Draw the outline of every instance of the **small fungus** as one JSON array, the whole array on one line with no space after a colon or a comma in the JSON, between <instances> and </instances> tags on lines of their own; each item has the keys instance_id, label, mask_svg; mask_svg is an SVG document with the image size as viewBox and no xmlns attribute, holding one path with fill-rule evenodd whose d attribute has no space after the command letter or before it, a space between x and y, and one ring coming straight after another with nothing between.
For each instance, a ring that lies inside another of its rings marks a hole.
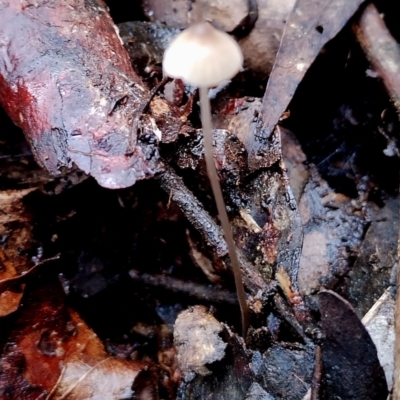
<instances>
[{"instance_id":1,"label":"small fungus","mask_svg":"<svg viewBox=\"0 0 400 400\"><path fill-rule=\"evenodd\" d=\"M224 32L218 30L209 23L203 22L191 26L176 37L164 53L163 68L165 74L173 78L178 78L191 85L199 87L202 125L207 169L228 249L235 281L239 304L241 311L243 337L246 335L248 323L248 308L242 280L242 276L238 258L218 176L216 170L213 157L212 138L212 121L208 91L211 86L216 86L225 80L230 79L238 73L242 67L243 57L239 46L234 39Z\"/></svg>"},{"instance_id":2,"label":"small fungus","mask_svg":"<svg viewBox=\"0 0 400 400\"><path fill-rule=\"evenodd\" d=\"M178 35L164 53L163 66L164 72L169 76L173 78L180 78L185 82L193 86L209 88L209 87L216 86L225 80L230 79L236 75L242 67L243 57L239 46L235 40L227 34L214 28L210 23L205 22L193 25Z\"/></svg>"}]
</instances>

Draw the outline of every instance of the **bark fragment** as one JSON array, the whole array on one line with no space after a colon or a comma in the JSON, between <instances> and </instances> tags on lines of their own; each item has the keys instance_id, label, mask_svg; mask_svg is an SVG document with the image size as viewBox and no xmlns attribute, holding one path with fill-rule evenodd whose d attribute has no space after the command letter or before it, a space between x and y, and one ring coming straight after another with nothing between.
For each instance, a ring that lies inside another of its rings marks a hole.
<instances>
[{"instance_id":1,"label":"bark fragment","mask_svg":"<svg viewBox=\"0 0 400 400\"><path fill-rule=\"evenodd\" d=\"M123 47L117 31L102 1L64 0L45 1L41 0L34 4L13 0L0 0L0 102L15 123L23 129L37 161L52 174L58 174L61 167L68 167L75 163L79 168L95 177L101 185L111 188L131 186L138 180L149 177L162 168L158 159L157 140L154 134L154 121L150 118L140 118L140 105L148 100L149 92L131 68L128 56Z\"/></svg>"}]
</instances>

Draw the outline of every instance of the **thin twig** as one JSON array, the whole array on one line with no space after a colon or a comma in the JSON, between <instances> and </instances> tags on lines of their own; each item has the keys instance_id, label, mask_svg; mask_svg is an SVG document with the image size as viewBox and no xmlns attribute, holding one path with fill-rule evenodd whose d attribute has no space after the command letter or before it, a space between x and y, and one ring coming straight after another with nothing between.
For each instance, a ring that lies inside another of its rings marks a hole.
<instances>
[{"instance_id":1,"label":"thin twig","mask_svg":"<svg viewBox=\"0 0 400 400\"><path fill-rule=\"evenodd\" d=\"M170 167L166 167L165 171L158 175L160 185L170 197L170 198L181 210L192 225L200 232L216 254L229 266L231 266L226 243L221 229L190 190L185 186L182 180ZM265 282L260 274L256 269L239 251L238 255L241 271L243 275L243 283L251 295L255 296L260 291L264 294L271 292L272 288Z\"/></svg>"},{"instance_id":2,"label":"thin twig","mask_svg":"<svg viewBox=\"0 0 400 400\"><path fill-rule=\"evenodd\" d=\"M361 46L375 71L383 81L393 101L398 113L400 113L400 46L392 36L386 26L383 19L376 8L373 4L369 4L363 12L359 20L354 26L354 31Z\"/></svg>"},{"instance_id":3,"label":"thin twig","mask_svg":"<svg viewBox=\"0 0 400 400\"><path fill-rule=\"evenodd\" d=\"M202 233L206 240L216 253L218 257L224 257L228 252L227 246L224 240L222 232L219 226L215 224L213 218L209 215L200 202L184 184L181 178L170 168L166 167L165 171L159 175L160 186L166 191L169 196L169 203L171 199L177 204L191 224Z\"/></svg>"},{"instance_id":4,"label":"thin twig","mask_svg":"<svg viewBox=\"0 0 400 400\"><path fill-rule=\"evenodd\" d=\"M215 290L215 285L204 285L193 282L184 281L176 278L158 274L151 274L141 273L135 270L130 270L129 273L130 277L135 280L149 286L158 287L177 293L181 293L199 299L205 299L210 302L215 303L222 303L236 305L238 304L236 293L221 289Z\"/></svg>"},{"instance_id":5,"label":"thin twig","mask_svg":"<svg viewBox=\"0 0 400 400\"><path fill-rule=\"evenodd\" d=\"M9 278L4 279L0 281L0 293L1 293L7 290L14 285L17 284L25 283L26 280L30 277L36 273L37 273L41 266L42 266L50 262L58 260L61 256L59 254L55 256L44 260L38 263L31 268L26 272L23 274Z\"/></svg>"},{"instance_id":6,"label":"thin twig","mask_svg":"<svg viewBox=\"0 0 400 400\"><path fill-rule=\"evenodd\" d=\"M311 396L310 400L319 400L320 398L320 388L322 377L322 353L321 346L317 345L315 353L315 364L313 376L312 381L311 392Z\"/></svg>"},{"instance_id":7,"label":"thin twig","mask_svg":"<svg viewBox=\"0 0 400 400\"><path fill-rule=\"evenodd\" d=\"M217 207L218 213L220 218L232 265L232 269L235 281L237 294L241 312L243 337L246 337L247 330L249 322L249 314L247 302L242 279L242 275L230 223L228 218L220 184L214 162L212 140L212 127L210 103L208 96L208 89L205 87L199 87L200 96L201 116L205 151L205 155L207 170Z\"/></svg>"},{"instance_id":8,"label":"thin twig","mask_svg":"<svg viewBox=\"0 0 400 400\"><path fill-rule=\"evenodd\" d=\"M273 298L274 304L281 317L291 326L298 335L303 340L304 344L308 344L311 340L305 335L303 328L297 320L293 313L292 309L288 305L278 292Z\"/></svg>"}]
</instances>

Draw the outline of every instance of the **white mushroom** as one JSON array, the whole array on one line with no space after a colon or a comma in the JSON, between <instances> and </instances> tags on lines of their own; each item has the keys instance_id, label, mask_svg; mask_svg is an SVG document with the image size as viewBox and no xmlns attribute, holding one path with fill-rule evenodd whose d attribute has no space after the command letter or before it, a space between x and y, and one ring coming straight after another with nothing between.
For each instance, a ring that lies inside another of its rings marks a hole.
<instances>
[{"instance_id":1,"label":"white mushroom","mask_svg":"<svg viewBox=\"0 0 400 400\"><path fill-rule=\"evenodd\" d=\"M166 75L175 78L179 78L192 86L203 87L208 87L215 86L224 80L230 79L236 75L242 67L243 57L239 46L235 40L227 34L214 28L210 23L204 22L193 25L176 37L164 53L163 68Z\"/></svg>"},{"instance_id":2,"label":"white mushroom","mask_svg":"<svg viewBox=\"0 0 400 400\"><path fill-rule=\"evenodd\" d=\"M225 80L230 79L239 72L242 66L243 58L240 48L233 38L224 32L217 30L210 23L204 22L192 26L177 36L164 53L163 68L166 75L175 78L179 78L191 85L199 87L202 125L207 169L228 249L235 281L238 299L241 311L243 336L246 336L248 324L248 308L242 280L242 275L224 200L213 157L212 138L212 123L208 90L209 86L215 86Z\"/></svg>"}]
</instances>

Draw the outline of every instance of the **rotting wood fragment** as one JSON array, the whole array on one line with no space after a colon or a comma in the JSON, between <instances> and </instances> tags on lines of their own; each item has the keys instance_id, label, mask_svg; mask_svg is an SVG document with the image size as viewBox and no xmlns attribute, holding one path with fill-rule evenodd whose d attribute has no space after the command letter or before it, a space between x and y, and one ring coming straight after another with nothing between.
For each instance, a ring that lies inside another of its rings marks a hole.
<instances>
[{"instance_id":1,"label":"rotting wood fragment","mask_svg":"<svg viewBox=\"0 0 400 400\"><path fill-rule=\"evenodd\" d=\"M0 0L0 102L15 123L23 129L37 161L52 174L58 174L61 167L68 167L75 163L79 168L95 177L102 186L113 188L132 186L137 180L146 178L161 170L162 165L158 158L157 139L154 133L154 121L151 117L143 118L140 114L140 105L148 101L149 93L131 67L128 57L105 5L101 0L91 2L59 0L49 3L44 0L37 1L34 7L16 0Z\"/></svg>"},{"instance_id":2,"label":"rotting wood fragment","mask_svg":"<svg viewBox=\"0 0 400 400\"><path fill-rule=\"evenodd\" d=\"M174 340L177 351L177 359L179 368L189 382L194 373L204 376L210 374L211 372L206 365L222 359L225 355L225 349L227 345L218 334L223 330L223 325L215 319L215 317L202 306L195 306L179 314L176 320L174 330Z\"/></svg>"},{"instance_id":3,"label":"rotting wood fragment","mask_svg":"<svg viewBox=\"0 0 400 400\"><path fill-rule=\"evenodd\" d=\"M251 385L254 381L254 373L251 367L251 362L250 354L246 349L243 340L235 334L224 324L219 324L222 328L219 340L225 346L223 359L219 361L215 361L207 365L211 373L205 376L198 373L192 374L191 380L183 381L180 386L178 392L177 400L196 400L200 399L221 400L243 400ZM209 345L215 342L215 337L212 342L209 340L205 342L206 351L209 351L213 347ZM198 325L197 328L200 332L206 330ZM205 328L209 330L209 325Z\"/></svg>"}]
</instances>

